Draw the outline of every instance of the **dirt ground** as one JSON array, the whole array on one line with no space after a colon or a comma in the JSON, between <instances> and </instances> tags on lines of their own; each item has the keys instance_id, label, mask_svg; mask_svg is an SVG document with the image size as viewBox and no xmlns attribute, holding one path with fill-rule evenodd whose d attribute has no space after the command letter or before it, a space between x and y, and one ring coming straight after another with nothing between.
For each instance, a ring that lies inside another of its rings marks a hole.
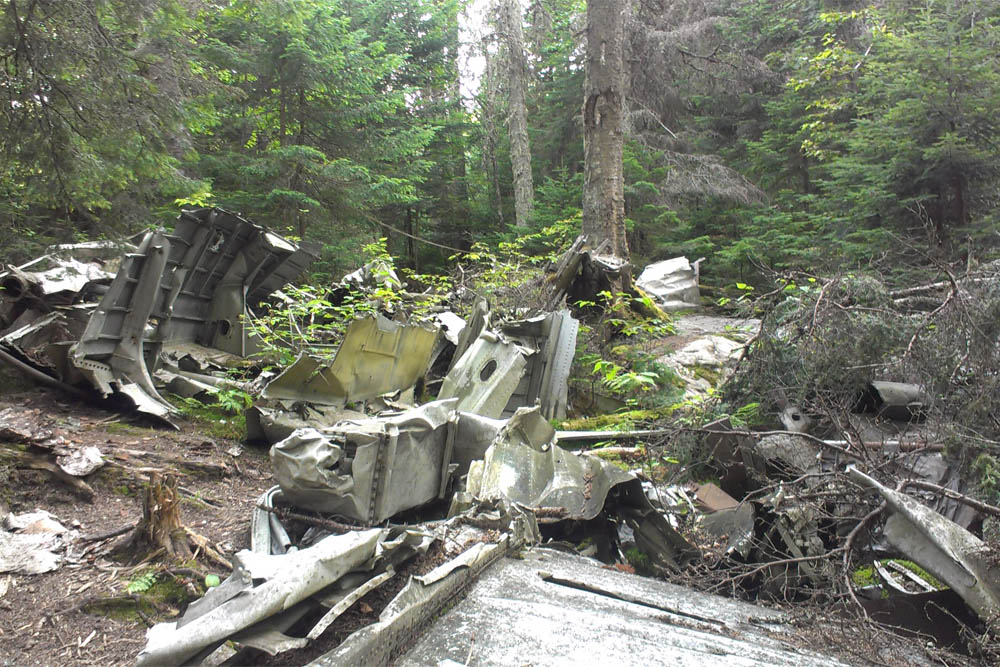
<instances>
[{"instance_id":1,"label":"dirt ground","mask_svg":"<svg viewBox=\"0 0 1000 667\"><path fill-rule=\"evenodd\" d=\"M79 532L68 559L54 572L30 576L0 574L0 666L53 665L132 665L144 644L147 624L177 615L188 601L202 594L204 574L215 573L223 579L230 573L221 565L199 557L195 562L164 567L162 560L138 565L111 559L109 548L122 537L92 539L134 524L142 517L142 479L152 468L177 475L182 496L181 513L183 524L212 542L225 557L248 546L251 510L261 493L273 484L266 448L239 447L235 440L205 437L204 425L182 421L180 432L140 423L48 390L0 395L0 411L9 408L73 446L97 446L107 464L83 480L94 490L93 499L57 479L51 472L24 467L17 457L25 451L24 443L0 442L0 510L18 513L42 509L51 513L66 527ZM138 606L138 597L128 592L129 583L158 566L157 584L164 589L153 606Z\"/></svg>"}]
</instances>

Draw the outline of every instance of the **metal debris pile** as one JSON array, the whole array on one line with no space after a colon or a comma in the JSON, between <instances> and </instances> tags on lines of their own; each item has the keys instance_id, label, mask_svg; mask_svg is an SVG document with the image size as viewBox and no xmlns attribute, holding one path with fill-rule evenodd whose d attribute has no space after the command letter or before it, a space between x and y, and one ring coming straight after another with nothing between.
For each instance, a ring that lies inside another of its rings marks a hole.
<instances>
[{"instance_id":1,"label":"metal debris pile","mask_svg":"<svg viewBox=\"0 0 1000 667\"><path fill-rule=\"evenodd\" d=\"M580 323L562 305L581 277L620 272L578 241L554 268L545 309L517 321L494 322L487 302L478 299L466 321L443 307L423 322L391 319L381 312L351 321L332 359L304 352L278 374L264 374L237 386L253 388L258 398L247 413L248 440L268 443L276 485L259 499L251 521L252 547L235 555L233 574L175 620L152 627L139 664L219 663L249 649L274 654L310 646L361 598L382 590L390 598L376 622L353 633L322 660L339 664L391 659L482 571L506 556L538 544L593 556L610 567L690 581L694 586L758 597L857 599L873 615L906 626L884 598L903 598L919 617L934 604L960 614L963 603L986 626L1000 618L1000 578L995 557L969 530L989 507L971 502L957 472L922 428L920 387L873 381L858 402L858 412L874 411L867 439L834 442L808 435L808 416L791 406L782 414L785 430L765 433L736 430L723 421L706 426L617 433L613 437L647 441L649 457L669 453L670 439L694 433L718 482L665 486L593 454L567 448L612 437L605 433L555 431L550 422L567 417L569 377ZM311 251L222 209L184 211L172 233L149 231L116 260L117 246L91 244L63 249L0 275L0 359L44 382L85 398L112 399L169 423L176 409L160 392L199 397L236 383L226 372L261 347L248 323L270 295L309 266ZM681 258L647 267L638 284L666 309L686 308L698 302L698 267ZM345 277L341 287L365 291L393 277L369 265ZM739 356L743 344L716 336L710 360L721 367ZM58 451L66 475L89 471L87 452ZM884 582L849 580L860 554ZM707 356L695 341L681 350L701 364ZM29 538L4 531L4 550ZM30 538L44 547L57 538Z\"/></svg>"},{"instance_id":2,"label":"metal debris pile","mask_svg":"<svg viewBox=\"0 0 1000 667\"><path fill-rule=\"evenodd\" d=\"M244 356L256 350L256 342L245 324L248 312L284 283L300 275L315 256L310 251L236 215L216 208L182 212L172 233L159 230L147 232L118 259L119 246L101 243L58 247L42 258L0 274L0 359L44 383L83 397L113 398L134 405L137 410L167 420L176 410L158 391L174 380L217 383L213 378L182 367L189 358L209 360L226 354ZM86 251L87 263L79 258Z\"/></svg>"},{"instance_id":3,"label":"metal debris pile","mask_svg":"<svg viewBox=\"0 0 1000 667\"><path fill-rule=\"evenodd\" d=\"M955 462L949 461L935 438L934 425L924 422L926 394L916 385L877 381L869 383L851 415L852 435L843 441L809 435L811 418L795 406L787 406L781 415L783 430L763 432L734 429L726 419L695 430L702 440L714 482L670 486L660 490L663 505L687 509L688 528L681 530L704 555L682 578L700 590L735 592L751 598L804 601L860 607L865 617L930 640L932 644L963 650L962 623L973 633L988 632L1000 615L1000 558L972 531L981 531L984 518L1000 516L1000 510L974 499Z\"/></svg>"}]
</instances>

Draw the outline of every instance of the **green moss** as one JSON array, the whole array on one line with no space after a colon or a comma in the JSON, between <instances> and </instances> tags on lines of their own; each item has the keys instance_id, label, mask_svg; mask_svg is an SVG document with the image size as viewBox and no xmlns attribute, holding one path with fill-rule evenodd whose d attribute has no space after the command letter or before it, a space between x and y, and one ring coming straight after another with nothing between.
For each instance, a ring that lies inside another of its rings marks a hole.
<instances>
[{"instance_id":1,"label":"green moss","mask_svg":"<svg viewBox=\"0 0 1000 667\"><path fill-rule=\"evenodd\" d=\"M857 568L851 575L853 583L856 587L861 588L878 585L880 581L877 576L875 568L870 565Z\"/></svg>"},{"instance_id":2,"label":"green moss","mask_svg":"<svg viewBox=\"0 0 1000 667\"><path fill-rule=\"evenodd\" d=\"M21 453L22 454L27 451L27 445L20 443L0 443L0 460L5 461L18 461L22 459Z\"/></svg>"},{"instance_id":3,"label":"green moss","mask_svg":"<svg viewBox=\"0 0 1000 667\"><path fill-rule=\"evenodd\" d=\"M116 433L134 435L147 435L156 434L157 430L150 428L116 421L106 424L105 429L110 433Z\"/></svg>"},{"instance_id":4,"label":"green moss","mask_svg":"<svg viewBox=\"0 0 1000 667\"><path fill-rule=\"evenodd\" d=\"M170 575L161 574L149 589L143 594L148 598L157 602L177 607L189 601L191 596L187 589L176 579Z\"/></svg>"},{"instance_id":5,"label":"green moss","mask_svg":"<svg viewBox=\"0 0 1000 667\"><path fill-rule=\"evenodd\" d=\"M156 611L151 604L140 597L134 600L122 599L112 599L92 601L81 609L86 613L102 616L119 621L138 624L144 621L139 613L140 609L148 617Z\"/></svg>"},{"instance_id":6,"label":"green moss","mask_svg":"<svg viewBox=\"0 0 1000 667\"><path fill-rule=\"evenodd\" d=\"M697 378L704 380L709 383L710 386L717 387L722 378L722 374L720 368L697 364L689 368L693 375Z\"/></svg>"},{"instance_id":7,"label":"green moss","mask_svg":"<svg viewBox=\"0 0 1000 667\"><path fill-rule=\"evenodd\" d=\"M632 469L632 466L623 460L619 455L605 452L598 448L590 450L591 453L599 457L603 460L627 472Z\"/></svg>"},{"instance_id":8,"label":"green moss","mask_svg":"<svg viewBox=\"0 0 1000 667\"><path fill-rule=\"evenodd\" d=\"M137 623L145 621L143 617L162 620L176 615L184 605L192 600L191 592L177 578L152 569L148 569L135 574L129 582L125 592L130 598L117 597L94 601L83 608L86 613L103 616L121 621ZM198 590L199 595L204 591Z\"/></svg>"},{"instance_id":9,"label":"green moss","mask_svg":"<svg viewBox=\"0 0 1000 667\"><path fill-rule=\"evenodd\" d=\"M899 559L893 559L892 562L907 569L918 576L926 582L939 590L943 590L949 587L931 574L915 563L911 561Z\"/></svg>"},{"instance_id":10,"label":"green moss","mask_svg":"<svg viewBox=\"0 0 1000 667\"><path fill-rule=\"evenodd\" d=\"M617 413L593 416L566 420L559 426L560 430L595 431L624 431L636 429L638 425L657 421L669 415L672 410L668 408L645 410L631 410Z\"/></svg>"},{"instance_id":11,"label":"green moss","mask_svg":"<svg viewBox=\"0 0 1000 667\"><path fill-rule=\"evenodd\" d=\"M852 574L852 580L855 586L859 587L882 586L882 581L874 566L868 565L856 569ZM911 561L899 559L892 559L885 562L892 562L910 571L918 576L929 584L940 590L946 589L948 587L931 574L916 564Z\"/></svg>"},{"instance_id":12,"label":"green moss","mask_svg":"<svg viewBox=\"0 0 1000 667\"><path fill-rule=\"evenodd\" d=\"M631 547L625 551L625 557L629 564L640 574L648 574L650 571L650 557L636 547Z\"/></svg>"}]
</instances>

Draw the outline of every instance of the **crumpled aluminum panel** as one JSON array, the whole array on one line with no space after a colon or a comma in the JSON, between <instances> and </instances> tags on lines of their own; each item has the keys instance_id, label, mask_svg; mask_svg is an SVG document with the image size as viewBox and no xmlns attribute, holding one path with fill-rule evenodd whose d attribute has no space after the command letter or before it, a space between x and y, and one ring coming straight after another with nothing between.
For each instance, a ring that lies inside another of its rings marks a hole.
<instances>
[{"instance_id":1,"label":"crumpled aluminum panel","mask_svg":"<svg viewBox=\"0 0 1000 667\"><path fill-rule=\"evenodd\" d=\"M684 257L677 257L646 266L636 281L636 287L652 296L662 309L670 311L697 308L701 306L697 268Z\"/></svg>"},{"instance_id":2,"label":"crumpled aluminum panel","mask_svg":"<svg viewBox=\"0 0 1000 667\"><path fill-rule=\"evenodd\" d=\"M565 419L568 405L568 380L576 350L576 340L580 324L567 309L534 318L507 324L501 327L502 333L516 344L536 351L527 358L526 371L507 404L502 416L511 416L518 407L529 407L540 403L543 416L548 419Z\"/></svg>"},{"instance_id":3,"label":"crumpled aluminum panel","mask_svg":"<svg viewBox=\"0 0 1000 667\"><path fill-rule=\"evenodd\" d=\"M853 481L874 489L885 499L890 515L884 527L884 533L889 543L906 556L949 586L987 623L993 623L1000 613L1000 568L987 545L973 534L907 495L887 487L850 465L848 471Z\"/></svg>"},{"instance_id":4,"label":"crumpled aluminum panel","mask_svg":"<svg viewBox=\"0 0 1000 667\"><path fill-rule=\"evenodd\" d=\"M263 393L263 398L304 401L328 405L343 405L347 402L366 400L394 391L411 388L427 370L438 334L437 330L417 324L399 324L379 315L352 320L332 364L327 365L304 354L293 364L267 385Z\"/></svg>"},{"instance_id":5,"label":"crumpled aluminum panel","mask_svg":"<svg viewBox=\"0 0 1000 667\"><path fill-rule=\"evenodd\" d=\"M457 409L491 418L500 418L520 381L527 363L524 349L490 331L483 331L456 363L445 378L438 395L439 399L459 398Z\"/></svg>"},{"instance_id":6,"label":"crumpled aluminum panel","mask_svg":"<svg viewBox=\"0 0 1000 667\"><path fill-rule=\"evenodd\" d=\"M264 228L225 211L213 208L182 212L172 234L156 231L147 233L139 247L125 256L121 267L70 354L71 361L105 397L112 393L114 385L137 404L140 410L163 416L174 409L159 396L150 377L150 368L155 369L160 343L198 343L241 356L257 349L242 323L248 307L303 271L315 255Z\"/></svg>"},{"instance_id":7,"label":"crumpled aluminum panel","mask_svg":"<svg viewBox=\"0 0 1000 667\"><path fill-rule=\"evenodd\" d=\"M147 645L138 658L137 665L184 664L205 654L240 632L250 629L251 635L243 640L252 645L252 632L273 618L280 617L297 607L302 611L310 611L301 605L311 596L322 591L356 569L372 569L379 554L379 548L389 533L381 528L338 535L331 535L310 548L277 556L264 555L242 550L234 559L234 573L221 585L208 591L205 597L190 606L185 616L176 621L160 623L147 630Z\"/></svg>"},{"instance_id":8,"label":"crumpled aluminum panel","mask_svg":"<svg viewBox=\"0 0 1000 667\"><path fill-rule=\"evenodd\" d=\"M454 400L432 402L395 416L342 422L322 433L314 429L300 429L271 448L271 458L274 476L282 489L284 499L289 503L315 511L335 514L368 524L378 523L404 510L419 506L443 496L450 478L450 469L458 418Z\"/></svg>"},{"instance_id":9,"label":"crumpled aluminum panel","mask_svg":"<svg viewBox=\"0 0 1000 667\"><path fill-rule=\"evenodd\" d=\"M500 430L481 463L473 463L469 476L468 489L479 501L503 498L531 508L560 508L566 510L567 518L589 520L601 513L610 488L622 483L635 480L634 476L593 456L579 456L555 445L555 431L536 408L520 408Z\"/></svg>"}]
</instances>

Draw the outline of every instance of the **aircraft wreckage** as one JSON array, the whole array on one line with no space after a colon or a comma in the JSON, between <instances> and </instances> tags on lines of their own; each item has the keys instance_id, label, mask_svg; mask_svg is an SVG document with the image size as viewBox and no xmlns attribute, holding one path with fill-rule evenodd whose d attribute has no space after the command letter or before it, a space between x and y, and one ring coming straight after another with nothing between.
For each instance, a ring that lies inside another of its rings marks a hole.
<instances>
[{"instance_id":1,"label":"aircraft wreckage","mask_svg":"<svg viewBox=\"0 0 1000 667\"><path fill-rule=\"evenodd\" d=\"M467 664L476 650L480 663L616 660L609 646L593 647L593 636L613 634L633 661L703 664L709 655L736 664L835 664L831 659L774 639L791 621L785 614L606 569L591 559L564 552L570 543L589 542L587 553L608 564L626 564L629 550L644 554L651 573L676 573L702 558L701 550L678 532L678 507L696 517L700 531L718 538L732 557L767 562L761 535L804 562L824 550L815 520L790 497L752 497L745 481L777 465L802 477L816 477L845 463L838 446L797 437L794 411L787 411L789 434L756 438L721 423L709 425L707 443L719 468L719 485L661 488L592 454L565 448L573 442L658 433L557 432L549 422L567 416L569 376L580 324L561 305L581 264L610 265L578 240L556 269L549 309L523 320L493 323L487 303L477 300L467 321L446 310L423 322L396 321L378 313L351 321L332 360L303 353L280 373L255 380L258 398L247 414L248 440L268 443L276 485L260 498L251 518L251 548L235 554L232 575L173 621L152 626L138 664L218 664L251 649L276 654L310 645L353 605L375 590L395 591L375 622L355 632L314 664ZM230 212L214 208L182 212L173 231L150 231L128 244L98 243L56 247L42 258L0 273L0 359L41 382L86 399L114 401L168 423L176 410L163 395L201 396L236 383L224 371L261 348L249 322L273 293L308 269L314 251ZM855 483L880 493L895 513L884 533L891 544L953 587L982 620L1000 613L996 568L967 529L974 514L964 503L930 508L854 470ZM671 260L648 267L640 282L665 310L696 305L698 263ZM911 419L921 410L918 387L873 381L863 398L874 410ZM935 482L960 491L956 477L937 452L895 447ZM823 568L797 565L783 575L823 585ZM438 565L419 574L406 569L434 548ZM374 272L360 269L342 283L362 290ZM415 387L439 384L435 399L418 403ZM512 608L499 605L496 590L505 590ZM443 613L463 590L467 598Z\"/></svg>"}]
</instances>

